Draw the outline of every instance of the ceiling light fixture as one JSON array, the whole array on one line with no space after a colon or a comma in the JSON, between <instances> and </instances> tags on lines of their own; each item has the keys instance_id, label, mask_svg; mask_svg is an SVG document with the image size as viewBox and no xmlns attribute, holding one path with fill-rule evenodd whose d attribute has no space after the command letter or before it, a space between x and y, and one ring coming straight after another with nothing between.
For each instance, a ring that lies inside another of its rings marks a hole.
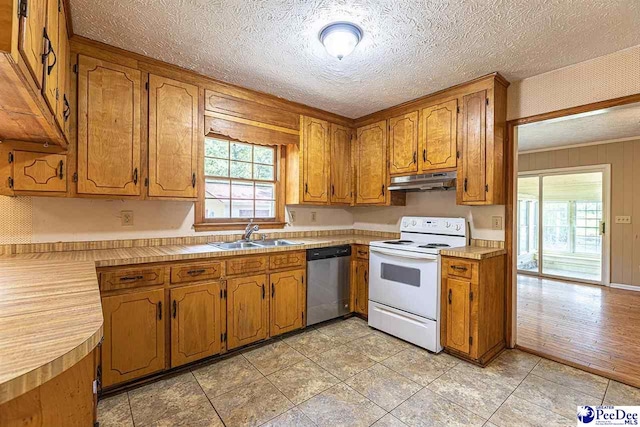
<instances>
[{"instance_id":1,"label":"ceiling light fixture","mask_svg":"<svg viewBox=\"0 0 640 427\"><path fill-rule=\"evenodd\" d=\"M328 53L340 60L351 53L355 48L362 38L363 33L361 29L353 23L345 22L337 22L325 26L321 31L319 37L321 42L325 47Z\"/></svg>"}]
</instances>

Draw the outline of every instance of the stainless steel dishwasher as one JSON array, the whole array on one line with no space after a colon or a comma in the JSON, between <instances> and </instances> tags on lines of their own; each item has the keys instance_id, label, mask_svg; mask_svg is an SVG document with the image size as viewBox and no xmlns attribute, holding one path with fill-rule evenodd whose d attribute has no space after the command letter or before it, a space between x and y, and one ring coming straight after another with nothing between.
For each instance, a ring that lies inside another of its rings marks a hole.
<instances>
[{"instance_id":1,"label":"stainless steel dishwasher","mask_svg":"<svg viewBox=\"0 0 640 427\"><path fill-rule=\"evenodd\" d=\"M307 263L307 326L342 316L349 313L349 290L350 268L351 249L350 245L306 250Z\"/></svg>"}]
</instances>

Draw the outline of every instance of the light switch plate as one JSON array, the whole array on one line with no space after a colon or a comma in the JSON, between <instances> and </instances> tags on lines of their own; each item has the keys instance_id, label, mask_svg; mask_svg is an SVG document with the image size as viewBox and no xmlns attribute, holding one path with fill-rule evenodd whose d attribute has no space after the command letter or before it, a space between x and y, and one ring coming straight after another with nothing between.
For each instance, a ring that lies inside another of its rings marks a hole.
<instances>
[{"instance_id":1,"label":"light switch plate","mask_svg":"<svg viewBox=\"0 0 640 427\"><path fill-rule=\"evenodd\" d=\"M502 230L503 228L503 220L501 216L492 216L492 229L495 230Z\"/></svg>"},{"instance_id":2,"label":"light switch plate","mask_svg":"<svg viewBox=\"0 0 640 427\"><path fill-rule=\"evenodd\" d=\"M296 211L292 210L289 211L290 221L291 223L295 223L296 219Z\"/></svg>"},{"instance_id":3,"label":"light switch plate","mask_svg":"<svg viewBox=\"0 0 640 427\"><path fill-rule=\"evenodd\" d=\"M316 211L312 211L311 214L311 222L316 222L317 218L317 213Z\"/></svg>"},{"instance_id":4,"label":"light switch plate","mask_svg":"<svg viewBox=\"0 0 640 427\"><path fill-rule=\"evenodd\" d=\"M615 219L615 223L618 224L631 224L631 216L616 216Z\"/></svg>"},{"instance_id":5,"label":"light switch plate","mask_svg":"<svg viewBox=\"0 0 640 427\"><path fill-rule=\"evenodd\" d=\"M134 224L134 216L133 211L127 210L123 210L120 217L121 219L121 225L124 226L133 226Z\"/></svg>"}]
</instances>

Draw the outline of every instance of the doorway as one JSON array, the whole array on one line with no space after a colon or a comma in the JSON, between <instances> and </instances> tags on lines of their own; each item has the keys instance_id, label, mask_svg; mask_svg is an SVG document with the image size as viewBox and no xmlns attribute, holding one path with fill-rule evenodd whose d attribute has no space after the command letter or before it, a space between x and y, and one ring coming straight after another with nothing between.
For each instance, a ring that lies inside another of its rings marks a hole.
<instances>
[{"instance_id":1,"label":"doorway","mask_svg":"<svg viewBox=\"0 0 640 427\"><path fill-rule=\"evenodd\" d=\"M518 175L517 212L517 273L550 278L555 278L601 285L609 285L609 240L607 230L609 213L610 165L599 165L590 167L568 168L523 172Z\"/></svg>"}]
</instances>

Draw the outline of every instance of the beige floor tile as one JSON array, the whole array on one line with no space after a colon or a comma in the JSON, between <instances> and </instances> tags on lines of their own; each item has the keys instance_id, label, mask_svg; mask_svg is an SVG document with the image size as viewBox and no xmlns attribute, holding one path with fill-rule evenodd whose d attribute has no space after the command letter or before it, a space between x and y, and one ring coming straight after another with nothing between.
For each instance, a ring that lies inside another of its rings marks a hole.
<instances>
[{"instance_id":1,"label":"beige floor tile","mask_svg":"<svg viewBox=\"0 0 640 427\"><path fill-rule=\"evenodd\" d=\"M470 367L467 363L455 367L428 385L428 389L482 417L486 420L493 414L515 389L516 385L510 386L505 384L501 379Z\"/></svg>"},{"instance_id":2,"label":"beige floor tile","mask_svg":"<svg viewBox=\"0 0 640 427\"><path fill-rule=\"evenodd\" d=\"M377 364L372 367L346 380L346 384L378 405L387 411L390 411L417 392L423 387L405 377L382 365Z\"/></svg>"},{"instance_id":3,"label":"beige floor tile","mask_svg":"<svg viewBox=\"0 0 640 427\"><path fill-rule=\"evenodd\" d=\"M384 416L387 413L382 409L343 383L334 386L320 394L302 403L299 407L314 423L321 427L336 427L347 426L352 427L369 426Z\"/></svg>"},{"instance_id":4,"label":"beige floor tile","mask_svg":"<svg viewBox=\"0 0 640 427\"><path fill-rule=\"evenodd\" d=\"M98 419L100 426L107 427L133 427L134 425L127 393L122 393L117 395L101 399L98 403Z\"/></svg>"},{"instance_id":5,"label":"beige floor tile","mask_svg":"<svg viewBox=\"0 0 640 427\"><path fill-rule=\"evenodd\" d=\"M605 405L634 406L640 406L640 389L611 380L608 387L604 400Z\"/></svg>"},{"instance_id":6,"label":"beige floor tile","mask_svg":"<svg viewBox=\"0 0 640 427\"><path fill-rule=\"evenodd\" d=\"M516 386L526 377L541 359L540 357L524 352L517 350L506 350L501 354L485 368L476 368L484 370L487 373L503 380L509 385Z\"/></svg>"},{"instance_id":7,"label":"beige floor tile","mask_svg":"<svg viewBox=\"0 0 640 427\"><path fill-rule=\"evenodd\" d=\"M223 394L233 389L248 383L255 381L263 376L242 354L196 369L192 371L195 377L206 394L210 398Z\"/></svg>"},{"instance_id":8,"label":"beige floor tile","mask_svg":"<svg viewBox=\"0 0 640 427\"><path fill-rule=\"evenodd\" d=\"M310 329L302 333L284 339L283 341L302 354L308 357L309 356L325 352L341 344L341 341L328 336L315 329Z\"/></svg>"},{"instance_id":9,"label":"beige floor tile","mask_svg":"<svg viewBox=\"0 0 640 427\"><path fill-rule=\"evenodd\" d=\"M269 375L279 370L306 360L306 358L283 341L278 341L243 353L243 356L252 364L264 375Z\"/></svg>"},{"instance_id":10,"label":"beige floor tile","mask_svg":"<svg viewBox=\"0 0 640 427\"><path fill-rule=\"evenodd\" d=\"M263 378L251 383L240 387L212 399L211 400L215 408L227 427L244 426L255 426L260 425L280 415L293 407L290 401L265 378Z\"/></svg>"},{"instance_id":11,"label":"beige floor tile","mask_svg":"<svg viewBox=\"0 0 640 427\"><path fill-rule=\"evenodd\" d=\"M316 329L320 332L343 343L349 342L367 335L373 332L373 329L369 327L365 321L356 317L352 317L346 320L333 322L320 326Z\"/></svg>"},{"instance_id":12,"label":"beige floor tile","mask_svg":"<svg viewBox=\"0 0 640 427\"><path fill-rule=\"evenodd\" d=\"M390 413L407 425L410 426L431 427L482 426L485 422L485 420L462 407L438 395L427 388L424 388L399 406Z\"/></svg>"},{"instance_id":13,"label":"beige floor tile","mask_svg":"<svg viewBox=\"0 0 640 427\"><path fill-rule=\"evenodd\" d=\"M342 345L324 353L311 356L312 360L340 379L344 380L374 365L374 361L363 354L353 349L348 345Z\"/></svg>"},{"instance_id":14,"label":"beige floor tile","mask_svg":"<svg viewBox=\"0 0 640 427\"><path fill-rule=\"evenodd\" d=\"M357 339L349 343L349 346L359 351L375 361L379 362L392 356L403 350L410 348L411 345L401 340L379 331L373 331L373 332L363 337Z\"/></svg>"},{"instance_id":15,"label":"beige floor tile","mask_svg":"<svg viewBox=\"0 0 640 427\"><path fill-rule=\"evenodd\" d=\"M533 370L532 373L538 376L565 386L593 396L599 399L603 399L608 383L608 379L562 364L543 358Z\"/></svg>"},{"instance_id":16,"label":"beige floor tile","mask_svg":"<svg viewBox=\"0 0 640 427\"><path fill-rule=\"evenodd\" d=\"M128 393L134 422L136 426L196 426L200 427L209 426L222 426L222 423L193 375L190 372L158 381L133 390Z\"/></svg>"},{"instance_id":17,"label":"beige floor tile","mask_svg":"<svg viewBox=\"0 0 640 427\"><path fill-rule=\"evenodd\" d=\"M385 366L405 376L420 385L425 386L458 364L459 360L449 355L442 353L435 355L416 347L412 347L380 362Z\"/></svg>"},{"instance_id":18,"label":"beige floor tile","mask_svg":"<svg viewBox=\"0 0 640 427\"><path fill-rule=\"evenodd\" d=\"M375 423L374 422L373 427L406 427L406 424L405 424L391 414L387 414L382 418Z\"/></svg>"},{"instance_id":19,"label":"beige floor tile","mask_svg":"<svg viewBox=\"0 0 640 427\"><path fill-rule=\"evenodd\" d=\"M530 374L514 392L513 395L561 415L567 418L575 419L577 406L588 405L593 406L600 405L601 400L589 395L534 375Z\"/></svg>"},{"instance_id":20,"label":"beige floor tile","mask_svg":"<svg viewBox=\"0 0 640 427\"><path fill-rule=\"evenodd\" d=\"M293 408L272 420L262 425L262 427L314 427L315 425L299 408Z\"/></svg>"},{"instance_id":21,"label":"beige floor tile","mask_svg":"<svg viewBox=\"0 0 640 427\"><path fill-rule=\"evenodd\" d=\"M310 360L307 360L295 365L274 373L267 377L287 398L297 405L323 391L340 382L340 380Z\"/></svg>"},{"instance_id":22,"label":"beige floor tile","mask_svg":"<svg viewBox=\"0 0 640 427\"><path fill-rule=\"evenodd\" d=\"M501 427L511 427L515 425L523 427L568 427L576 425L576 421L562 416L544 408L512 395L505 402L493 415L489 420L495 425Z\"/></svg>"}]
</instances>

